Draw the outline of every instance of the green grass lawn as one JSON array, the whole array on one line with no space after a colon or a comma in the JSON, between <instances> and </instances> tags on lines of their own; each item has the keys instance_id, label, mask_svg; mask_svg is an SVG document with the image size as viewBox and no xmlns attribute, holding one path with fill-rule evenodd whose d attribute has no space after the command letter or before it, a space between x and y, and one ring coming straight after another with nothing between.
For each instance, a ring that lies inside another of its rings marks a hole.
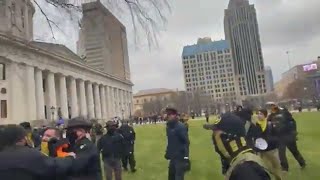
<instances>
[{"instance_id":1,"label":"green grass lawn","mask_svg":"<svg viewBox=\"0 0 320 180\"><path fill-rule=\"evenodd\" d=\"M136 149L135 153L137 162L137 167L138 171L134 174L128 173L124 174L124 180L163 180L167 179L168 162L164 157L166 143L165 124L160 125L152 125L140 126L135 128L137 134ZM288 156L290 165L290 171L286 179L289 180L320 180L320 133L319 129L320 125L320 113L316 112L311 112L309 113L302 113L294 115L297 121L299 134L299 140L298 142L300 151L307 161L307 167L304 171L300 170L298 163L294 160L292 155L288 152ZM190 141L190 156L192 163L192 171L187 173L186 178L188 180L205 180L220 179L222 180L220 160L218 156L215 152L211 140L211 132L207 131L202 128L203 121L191 121L189 133Z\"/></svg>"}]
</instances>

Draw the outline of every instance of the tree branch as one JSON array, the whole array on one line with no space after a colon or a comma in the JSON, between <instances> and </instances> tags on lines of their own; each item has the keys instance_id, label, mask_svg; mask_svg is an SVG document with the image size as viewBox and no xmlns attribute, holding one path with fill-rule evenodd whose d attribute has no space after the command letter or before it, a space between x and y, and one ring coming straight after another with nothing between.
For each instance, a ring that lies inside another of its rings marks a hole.
<instances>
[{"instance_id":1,"label":"tree branch","mask_svg":"<svg viewBox=\"0 0 320 180\"><path fill-rule=\"evenodd\" d=\"M55 39L54 33L52 27L51 23L56 24L51 20L50 20L46 14L38 3L37 0L33 0L36 5L39 9L40 11L46 19L48 25L50 29L53 39Z\"/></svg>"},{"instance_id":2,"label":"tree branch","mask_svg":"<svg viewBox=\"0 0 320 180\"><path fill-rule=\"evenodd\" d=\"M126 9L130 13L134 34L135 32L135 38L134 40L137 45L139 34L139 30L140 28L145 35L148 42L149 48L153 45L158 45L158 36L160 31L159 27L166 25L167 21L165 14L165 10L169 10L171 13L171 9L168 0L100 0L104 2L111 11L116 11L114 10L122 11L123 7L127 7ZM69 0L45 0L45 2L49 4L58 9L62 9L71 15L71 20L73 20L72 13L76 11L77 12L81 12L81 4L77 4L76 1L72 2ZM50 29L51 33L54 37L52 25L56 27L60 30L59 26L50 19L45 12L38 3L37 0L33 0L42 13L45 17ZM124 2L127 5L123 5Z\"/></svg>"}]
</instances>

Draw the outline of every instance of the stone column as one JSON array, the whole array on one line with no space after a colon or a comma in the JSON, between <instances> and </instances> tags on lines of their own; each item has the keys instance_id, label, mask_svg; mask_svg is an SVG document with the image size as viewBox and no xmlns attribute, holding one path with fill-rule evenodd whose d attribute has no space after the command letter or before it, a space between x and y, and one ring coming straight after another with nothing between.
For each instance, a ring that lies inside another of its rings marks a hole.
<instances>
[{"instance_id":1,"label":"stone column","mask_svg":"<svg viewBox=\"0 0 320 180\"><path fill-rule=\"evenodd\" d=\"M128 96L129 98L128 93L128 91L124 91L124 96L125 94L124 98L125 100L124 101L125 103L126 117L130 118L129 117L129 101Z\"/></svg>"},{"instance_id":2,"label":"stone column","mask_svg":"<svg viewBox=\"0 0 320 180\"><path fill-rule=\"evenodd\" d=\"M129 108L129 112L130 114L130 111L132 116L134 112L133 111L133 97L132 92L128 92L129 96L129 106L130 110Z\"/></svg>"},{"instance_id":3,"label":"stone column","mask_svg":"<svg viewBox=\"0 0 320 180\"><path fill-rule=\"evenodd\" d=\"M114 91L113 87L109 87L109 92L110 90L109 94L110 98L110 116L113 117L115 116L116 111L115 110L114 95Z\"/></svg>"},{"instance_id":4,"label":"stone column","mask_svg":"<svg viewBox=\"0 0 320 180\"><path fill-rule=\"evenodd\" d=\"M44 120L45 118L44 101L43 81L43 79L42 70L38 69L36 69L35 72L35 81L36 89L35 87L36 95L37 113L37 119L40 120Z\"/></svg>"},{"instance_id":5,"label":"stone column","mask_svg":"<svg viewBox=\"0 0 320 180\"><path fill-rule=\"evenodd\" d=\"M119 89L119 94L120 96L119 101L120 99L120 104L121 118L125 118L125 113L124 98L124 91L121 89Z\"/></svg>"},{"instance_id":6,"label":"stone column","mask_svg":"<svg viewBox=\"0 0 320 180\"><path fill-rule=\"evenodd\" d=\"M120 116L119 109L119 93L117 88L113 88L114 90L114 104L115 108L114 106L115 110L115 116Z\"/></svg>"},{"instance_id":7,"label":"stone column","mask_svg":"<svg viewBox=\"0 0 320 180\"><path fill-rule=\"evenodd\" d=\"M36 105L36 98L35 81L35 72L34 67L27 65L26 68L26 89L27 95L26 93L27 103L27 113L28 117L26 117L28 121L35 120L36 120L37 116Z\"/></svg>"},{"instance_id":8,"label":"stone column","mask_svg":"<svg viewBox=\"0 0 320 180\"><path fill-rule=\"evenodd\" d=\"M55 84L54 73L50 72L48 72L47 77L47 84L48 90L47 88L48 94L48 103L49 107L47 107L47 113L50 114L50 120L56 120L57 114L57 108L56 97ZM54 113L54 117L52 117L52 115L51 108L54 107L56 109Z\"/></svg>"},{"instance_id":9,"label":"stone column","mask_svg":"<svg viewBox=\"0 0 320 180\"><path fill-rule=\"evenodd\" d=\"M67 92L66 81L66 77L64 75L60 75L59 79L60 97L60 104L62 105L60 105L62 117L64 119L68 119L68 107Z\"/></svg>"},{"instance_id":10,"label":"stone column","mask_svg":"<svg viewBox=\"0 0 320 180\"><path fill-rule=\"evenodd\" d=\"M106 97L105 86L101 85L103 86L100 86L100 91L101 107L102 113L102 117L105 121L107 118L107 104Z\"/></svg>"},{"instance_id":11,"label":"stone column","mask_svg":"<svg viewBox=\"0 0 320 180\"><path fill-rule=\"evenodd\" d=\"M74 77L70 77L69 90L70 88L71 96L70 100L71 112L71 116L72 118L80 116L79 115L78 100L76 85L76 81Z\"/></svg>"},{"instance_id":12,"label":"stone column","mask_svg":"<svg viewBox=\"0 0 320 180\"><path fill-rule=\"evenodd\" d=\"M94 104L96 117L98 119L101 119L101 106L100 97L99 86L98 84L94 84L94 100L95 106Z\"/></svg>"},{"instance_id":13,"label":"stone column","mask_svg":"<svg viewBox=\"0 0 320 180\"><path fill-rule=\"evenodd\" d=\"M91 82L87 82L86 87L87 91L85 92L87 92L87 96L88 110L88 115L89 119L95 118L94 106L93 93L92 84Z\"/></svg>"},{"instance_id":14,"label":"stone column","mask_svg":"<svg viewBox=\"0 0 320 180\"><path fill-rule=\"evenodd\" d=\"M79 85L80 101L79 99L80 103L80 115L84 117L87 117L88 114L87 109L87 104L85 90L85 84L83 80L79 80Z\"/></svg>"},{"instance_id":15,"label":"stone column","mask_svg":"<svg viewBox=\"0 0 320 180\"><path fill-rule=\"evenodd\" d=\"M111 109L110 102L110 95L109 86L105 86L105 95L106 107L107 105L106 110L106 116L107 120L111 117L110 112L111 112L110 107Z\"/></svg>"}]
</instances>

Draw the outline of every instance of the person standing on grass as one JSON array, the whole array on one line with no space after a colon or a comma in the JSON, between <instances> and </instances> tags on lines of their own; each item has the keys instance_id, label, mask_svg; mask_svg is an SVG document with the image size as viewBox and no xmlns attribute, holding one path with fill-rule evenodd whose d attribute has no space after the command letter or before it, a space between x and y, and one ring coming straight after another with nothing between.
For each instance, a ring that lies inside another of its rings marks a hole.
<instances>
[{"instance_id":1,"label":"person standing on grass","mask_svg":"<svg viewBox=\"0 0 320 180\"><path fill-rule=\"evenodd\" d=\"M206 122L209 123L209 115L208 111L205 112Z\"/></svg>"},{"instance_id":2,"label":"person standing on grass","mask_svg":"<svg viewBox=\"0 0 320 180\"><path fill-rule=\"evenodd\" d=\"M169 164L168 180L184 180L185 173L188 169L189 163L189 150L188 152L189 142L188 133L187 129L183 123L179 122L177 109L173 108L166 108L165 112L165 116L167 120L167 126L166 130L167 138L167 146L165 154L165 158L170 161Z\"/></svg>"},{"instance_id":3,"label":"person standing on grass","mask_svg":"<svg viewBox=\"0 0 320 180\"><path fill-rule=\"evenodd\" d=\"M128 121L123 121L123 122L118 132L123 136L124 140L124 147L122 161L122 165L125 171L128 171L128 164L130 165L130 169L132 173L135 173L137 171L135 167L136 167L136 163L134 155L134 146L136 138L136 135L133 127L129 125Z\"/></svg>"},{"instance_id":4,"label":"person standing on grass","mask_svg":"<svg viewBox=\"0 0 320 180\"><path fill-rule=\"evenodd\" d=\"M279 106L274 103L271 106L272 113L268 116L268 121L276 122L280 121L277 119L282 119L281 126L279 130L280 138L279 155L282 168L283 171L288 172L289 168L288 159L287 161L286 152L286 148L288 148L298 162L302 169L306 168L306 163L297 146L297 130L296 123L292 115L288 110L280 108Z\"/></svg>"},{"instance_id":5,"label":"person standing on grass","mask_svg":"<svg viewBox=\"0 0 320 180\"><path fill-rule=\"evenodd\" d=\"M267 169L263 161L260 157L256 155L252 148L248 146L246 142L245 135L245 123L237 116L232 113L225 113L213 124L205 124L203 127L208 130L212 130L213 133L212 136L213 143L216 151L220 156L223 161L226 168L225 176L225 180L271 180L273 176Z\"/></svg>"},{"instance_id":6,"label":"person standing on grass","mask_svg":"<svg viewBox=\"0 0 320 180\"><path fill-rule=\"evenodd\" d=\"M267 119L268 113L266 109L262 109L258 111L258 120L256 123L261 133L257 135L256 139L258 138L262 138L266 141L268 145L267 149L263 150L258 150L257 148L258 153L262 159L263 159L270 170L275 176L277 180L281 180L282 179L281 170L281 166L279 157L279 153L278 149L279 145L279 138L275 125L270 122L267 121Z\"/></svg>"},{"instance_id":7,"label":"person standing on grass","mask_svg":"<svg viewBox=\"0 0 320 180\"><path fill-rule=\"evenodd\" d=\"M97 146L100 153L101 151L104 162L106 176L106 180L112 180L113 178L113 172L114 174L115 180L120 180L122 179L122 175L121 158L123 157L124 143L124 137L120 134L118 133L117 129L117 125L114 121L109 121L106 123L107 133L101 137L98 141Z\"/></svg>"}]
</instances>

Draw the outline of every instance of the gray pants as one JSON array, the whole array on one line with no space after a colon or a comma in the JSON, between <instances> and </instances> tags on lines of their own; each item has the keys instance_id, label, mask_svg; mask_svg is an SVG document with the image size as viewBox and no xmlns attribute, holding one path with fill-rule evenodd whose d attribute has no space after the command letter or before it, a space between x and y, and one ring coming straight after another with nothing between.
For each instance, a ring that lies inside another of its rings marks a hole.
<instances>
[{"instance_id":1,"label":"gray pants","mask_svg":"<svg viewBox=\"0 0 320 180\"><path fill-rule=\"evenodd\" d=\"M104 160L105 167L106 179L108 180L112 180L113 174L114 172L115 180L122 180L122 170L120 157L119 159L115 158L107 158L105 159Z\"/></svg>"}]
</instances>

